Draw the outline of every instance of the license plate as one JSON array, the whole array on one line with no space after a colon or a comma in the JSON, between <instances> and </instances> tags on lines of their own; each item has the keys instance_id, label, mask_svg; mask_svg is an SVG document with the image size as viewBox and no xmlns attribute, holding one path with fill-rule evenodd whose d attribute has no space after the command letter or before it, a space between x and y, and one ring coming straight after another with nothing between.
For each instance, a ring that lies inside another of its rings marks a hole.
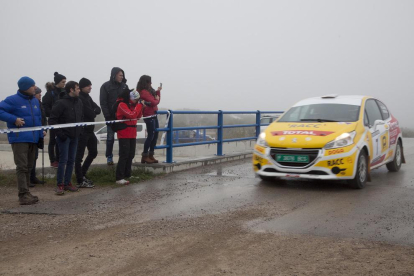
<instances>
[{"instance_id":1,"label":"license plate","mask_svg":"<svg viewBox=\"0 0 414 276\"><path fill-rule=\"evenodd\" d=\"M279 162L285 162L302 163L309 163L309 156L307 155L292 155L282 154L278 154L276 157L276 161Z\"/></svg>"}]
</instances>

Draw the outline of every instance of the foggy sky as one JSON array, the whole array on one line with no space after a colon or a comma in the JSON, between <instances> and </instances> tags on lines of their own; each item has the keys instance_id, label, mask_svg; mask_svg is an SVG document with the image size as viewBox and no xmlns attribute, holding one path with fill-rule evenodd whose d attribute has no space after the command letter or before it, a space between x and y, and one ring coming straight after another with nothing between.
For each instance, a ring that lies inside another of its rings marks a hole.
<instances>
[{"instance_id":1,"label":"foggy sky","mask_svg":"<svg viewBox=\"0 0 414 276\"><path fill-rule=\"evenodd\" d=\"M0 100L17 92L17 80L24 75L32 77L45 93L44 84L53 80L53 73L57 71L71 80L79 81L84 76L92 81L92 98L99 103L99 87L109 79L111 68L115 66L123 68L130 87L135 87L140 75L147 74L152 76L154 89L159 82L163 83L161 107L173 109L188 108L207 110L285 110L303 98L328 94L369 95L381 99L403 126L414 127L413 105L414 95L414 1L346 0L304 1L252 1L231 0L117 1L87 0L79 1L4 1L0 2Z\"/></svg>"}]
</instances>

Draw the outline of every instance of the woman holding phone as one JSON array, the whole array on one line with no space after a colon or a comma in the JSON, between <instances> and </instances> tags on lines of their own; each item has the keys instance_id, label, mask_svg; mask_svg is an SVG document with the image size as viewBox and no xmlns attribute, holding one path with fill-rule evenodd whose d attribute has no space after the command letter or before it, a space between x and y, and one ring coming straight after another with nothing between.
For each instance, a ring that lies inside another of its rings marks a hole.
<instances>
[{"instance_id":1,"label":"woman holding phone","mask_svg":"<svg viewBox=\"0 0 414 276\"><path fill-rule=\"evenodd\" d=\"M141 100L146 101L146 106L143 111L143 116L148 118L144 119L146 126L148 134L147 138L144 144L144 149L142 155L141 163L146 163L150 164L159 162L154 157L154 150L157 142L158 136L158 132L154 131L159 127L158 117L157 119L156 111L158 110L158 105L160 102L160 93L162 88L160 84L160 86L156 92L152 87L151 77L147 75L143 75L139 79L136 90L139 92Z\"/></svg>"}]
</instances>

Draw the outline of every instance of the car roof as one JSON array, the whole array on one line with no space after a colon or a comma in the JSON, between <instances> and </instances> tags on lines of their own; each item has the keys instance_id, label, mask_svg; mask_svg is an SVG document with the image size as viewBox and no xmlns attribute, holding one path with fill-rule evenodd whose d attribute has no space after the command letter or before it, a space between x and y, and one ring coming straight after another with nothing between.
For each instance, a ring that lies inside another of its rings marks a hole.
<instances>
[{"instance_id":1,"label":"car roof","mask_svg":"<svg viewBox=\"0 0 414 276\"><path fill-rule=\"evenodd\" d=\"M315 97L302 100L295 104L294 107L297 106L309 105L314 104L322 104L326 103L333 104L346 104L360 106L365 98L371 98L367 96L357 95L326 95L328 96Z\"/></svg>"}]
</instances>

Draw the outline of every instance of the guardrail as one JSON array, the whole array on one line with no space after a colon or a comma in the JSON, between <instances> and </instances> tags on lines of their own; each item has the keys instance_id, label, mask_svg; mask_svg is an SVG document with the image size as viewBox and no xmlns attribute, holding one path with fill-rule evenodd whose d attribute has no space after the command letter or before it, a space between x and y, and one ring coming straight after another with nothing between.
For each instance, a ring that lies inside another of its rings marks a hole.
<instances>
[{"instance_id":1,"label":"guardrail","mask_svg":"<svg viewBox=\"0 0 414 276\"><path fill-rule=\"evenodd\" d=\"M158 111L157 114L169 115L167 127L155 129L159 132L167 132L166 144L156 146L156 149L166 149L166 163L173 163L173 148L178 147L194 146L198 145L213 144L217 144L217 156L223 156L223 143L227 142L231 142L252 140L256 140L260 132L260 127L270 125L268 124L261 124L261 114L282 114L284 111L221 111L223 110L215 111L176 111L170 110L168 111ZM209 129L217 129L217 139L213 141L206 141L186 143L174 144L173 135L173 131L188 130L206 130ZM203 115L208 114L217 115L217 126L205 126L183 127L174 127L174 114ZM244 127L256 127L256 136L252 137L248 137L228 139L223 139L223 130L230 128L241 128ZM224 125L224 114L229 114L233 115L238 114L256 114L256 123L254 124Z\"/></svg>"}]
</instances>

